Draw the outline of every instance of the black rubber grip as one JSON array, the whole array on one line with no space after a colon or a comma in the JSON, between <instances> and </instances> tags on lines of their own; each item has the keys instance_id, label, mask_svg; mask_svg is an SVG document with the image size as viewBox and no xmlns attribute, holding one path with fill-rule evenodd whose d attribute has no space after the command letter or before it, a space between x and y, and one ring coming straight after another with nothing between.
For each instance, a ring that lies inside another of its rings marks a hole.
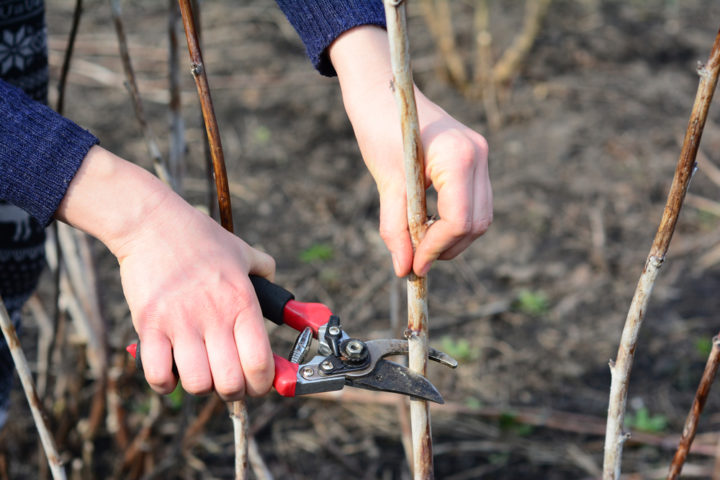
<instances>
[{"instance_id":1,"label":"black rubber grip","mask_svg":"<svg viewBox=\"0 0 720 480\"><path fill-rule=\"evenodd\" d=\"M287 302L294 299L294 294L260 276L250 275L250 279L255 290L264 317L273 322L279 325L283 325L283 312Z\"/></svg>"}]
</instances>

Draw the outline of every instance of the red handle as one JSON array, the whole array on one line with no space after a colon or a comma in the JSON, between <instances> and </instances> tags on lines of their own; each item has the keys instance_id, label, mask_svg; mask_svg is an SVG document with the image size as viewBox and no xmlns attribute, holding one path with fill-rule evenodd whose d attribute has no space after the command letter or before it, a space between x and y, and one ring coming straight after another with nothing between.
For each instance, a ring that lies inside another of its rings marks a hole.
<instances>
[{"instance_id":1,"label":"red handle","mask_svg":"<svg viewBox=\"0 0 720 480\"><path fill-rule=\"evenodd\" d=\"M280 395L287 397L294 397L297 383L297 377L299 364L293 363L286 359L275 354L273 354L275 365L275 377L273 381L273 386Z\"/></svg>"},{"instance_id":2,"label":"red handle","mask_svg":"<svg viewBox=\"0 0 720 480\"><path fill-rule=\"evenodd\" d=\"M332 315L332 311L326 305L318 303L307 303L291 300L286 303L283 313L283 322L295 330L302 332L305 327L310 327L315 337L317 337L319 328L327 323Z\"/></svg>"}]
</instances>

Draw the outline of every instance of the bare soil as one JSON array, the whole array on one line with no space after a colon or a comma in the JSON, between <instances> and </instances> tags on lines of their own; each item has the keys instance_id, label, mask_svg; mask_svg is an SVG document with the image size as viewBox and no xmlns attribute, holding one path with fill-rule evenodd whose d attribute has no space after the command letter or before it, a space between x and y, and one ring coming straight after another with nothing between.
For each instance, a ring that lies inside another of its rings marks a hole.
<instances>
[{"instance_id":1,"label":"bare soil","mask_svg":"<svg viewBox=\"0 0 720 480\"><path fill-rule=\"evenodd\" d=\"M602 464L603 424L610 380L607 362L615 355L625 315L662 211L696 90L696 61L706 59L720 20L720 4L709 0L583 1L555 0L529 57L501 95L502 127L491 132L480 102L462 97L439 73L440 60L418 9L411 5L411 39L417 84L438 104L489 138L496 218L489 232L457 260L438 264L430 274L431 344L459 357L460 367L451 373L434 367L429 374L449 404L433 411L436 476L441 479L558 479L597 478ZM315 74L295 33L272 2L249 0L242 2L205 2L203 9L205 59L219 119L232 186L236 230L245 240L264 249L277 259L277 280L303 300L325 302L340 315L348 332L366 338L393 336L392 299L403 299L402 284L392 279L390 260L377 232L378 200L374 185L362 162L335 81ZM720 284L720 213L693 201L685 206L668 256L654 291L636 355L629 400L633 438L624 451L626 478L663 478L703 368L709 339L718 332L717 301ZM274 394L250 401L251 426L263 457L276 479L332 478L410 479L404 458L399 412L370 394L343 400L285 399ZM145 443L146 457L135 473L118 470L123 452L112 429L103 425L90 452L83 453L78 426L67 426L59 441L64 457L81 478L232 478L232 426L223 411L216 414L187 453L180 453L179 437L208 400L184 396L179 403L163 398L163 414ZM149 156L128 100L107 2L90 1L86 6L69 83L66 115L99 135L105 147L150 168ZM165 147L167 136L166 2L133 0L123 6L129 45L152 127ZM131 435L137 434L147 413L149 390L125 358L123 347L133 336L113 257L97 244L100 284L115 364L123 364L119 390ZM0 435L0 460L7 461L10 479L37 478L44 466L27 406L18 390L11 421ZM183 78L183 103L189 150L185 194L192 203L206 204L203 140L196 97L188 67ZM710 479L720 424L720 398L711 393L697 438L706 453L690 457L687 476ZM493 2L491 24L497 56L512 41L522 22L523 2ZM52 71L57 79L74 2L50 1L48 19ZM48 400L53 427L86 418L94 384L87 380L73 395ZM463 57L472 59L471 2L453 2ZM711 161L720 164L720 109L713 107L700 151ZM691 194L716 201L719 186L700 168L691 185ZM277 351L284 354L295 337L289 330L270 332ZM23 340L32 356L37 328L28 314ZM75 369L82 350L70 342L60 352ZM49 274L42 291L49 306L52 288Z\"/></svg>"}]
</instances>

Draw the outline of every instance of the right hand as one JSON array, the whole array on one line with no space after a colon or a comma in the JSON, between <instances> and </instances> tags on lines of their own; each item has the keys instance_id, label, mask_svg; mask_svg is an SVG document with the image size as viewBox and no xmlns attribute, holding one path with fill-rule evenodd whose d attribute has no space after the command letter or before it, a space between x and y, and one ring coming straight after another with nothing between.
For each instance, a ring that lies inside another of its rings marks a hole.
<instances>
[{"instance_id":1,"label":"right hand","mask_svg":"<svg viewBox=\"0 0 720 480\"><path fill-rule=\"evenodd\" d=\"M56 216L100 238L118 258L123 288L142 347L144 374L152 388L162 394L170 393L178 383L171 368L174 360L184 389L193 394L204 394L214 390L226 401L237 400L246 395L258 396L269 392L274 374L274 363L261 311L248 275L255 274L272 280L275 269L274 260L225 230L210 218L188 204L152 175L96 146L88 154L70 187Z\"/></svg>"}]
</instances>

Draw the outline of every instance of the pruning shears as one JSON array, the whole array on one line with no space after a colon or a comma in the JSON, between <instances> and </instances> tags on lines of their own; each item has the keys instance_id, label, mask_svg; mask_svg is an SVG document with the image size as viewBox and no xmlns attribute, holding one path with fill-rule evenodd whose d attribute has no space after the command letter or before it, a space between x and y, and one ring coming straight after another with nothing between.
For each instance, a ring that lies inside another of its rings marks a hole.
<instances>
[{"instance_id":1,"label":"pruning shears","mask_svg":"<svg viewBox=\"0 0 720 480\"><path fill-rule=\"evenodd\" d=\"M287 360L274 353L275 370L274 387L279 394L286 397L339 390L346 385L354 387L397 393L438 403L444 403L442 396L429 380L401 365L384 359L393 355L406 355L408 351L408 341L399 339L381 339L365 341L350 337L342 328L339 318L326 305L319 303L308 303L296 301L292 293L262 277L250 275L264 317L279 325L286 324L300 333ZM445 353L430 348L428 358L451 368L457 368L457 361ZM138 368L142 369L139 342L126 348L135 359ZM317 354L305 361L310 350L313 337L318 340Z\"/></svg>"}]
</instances>

